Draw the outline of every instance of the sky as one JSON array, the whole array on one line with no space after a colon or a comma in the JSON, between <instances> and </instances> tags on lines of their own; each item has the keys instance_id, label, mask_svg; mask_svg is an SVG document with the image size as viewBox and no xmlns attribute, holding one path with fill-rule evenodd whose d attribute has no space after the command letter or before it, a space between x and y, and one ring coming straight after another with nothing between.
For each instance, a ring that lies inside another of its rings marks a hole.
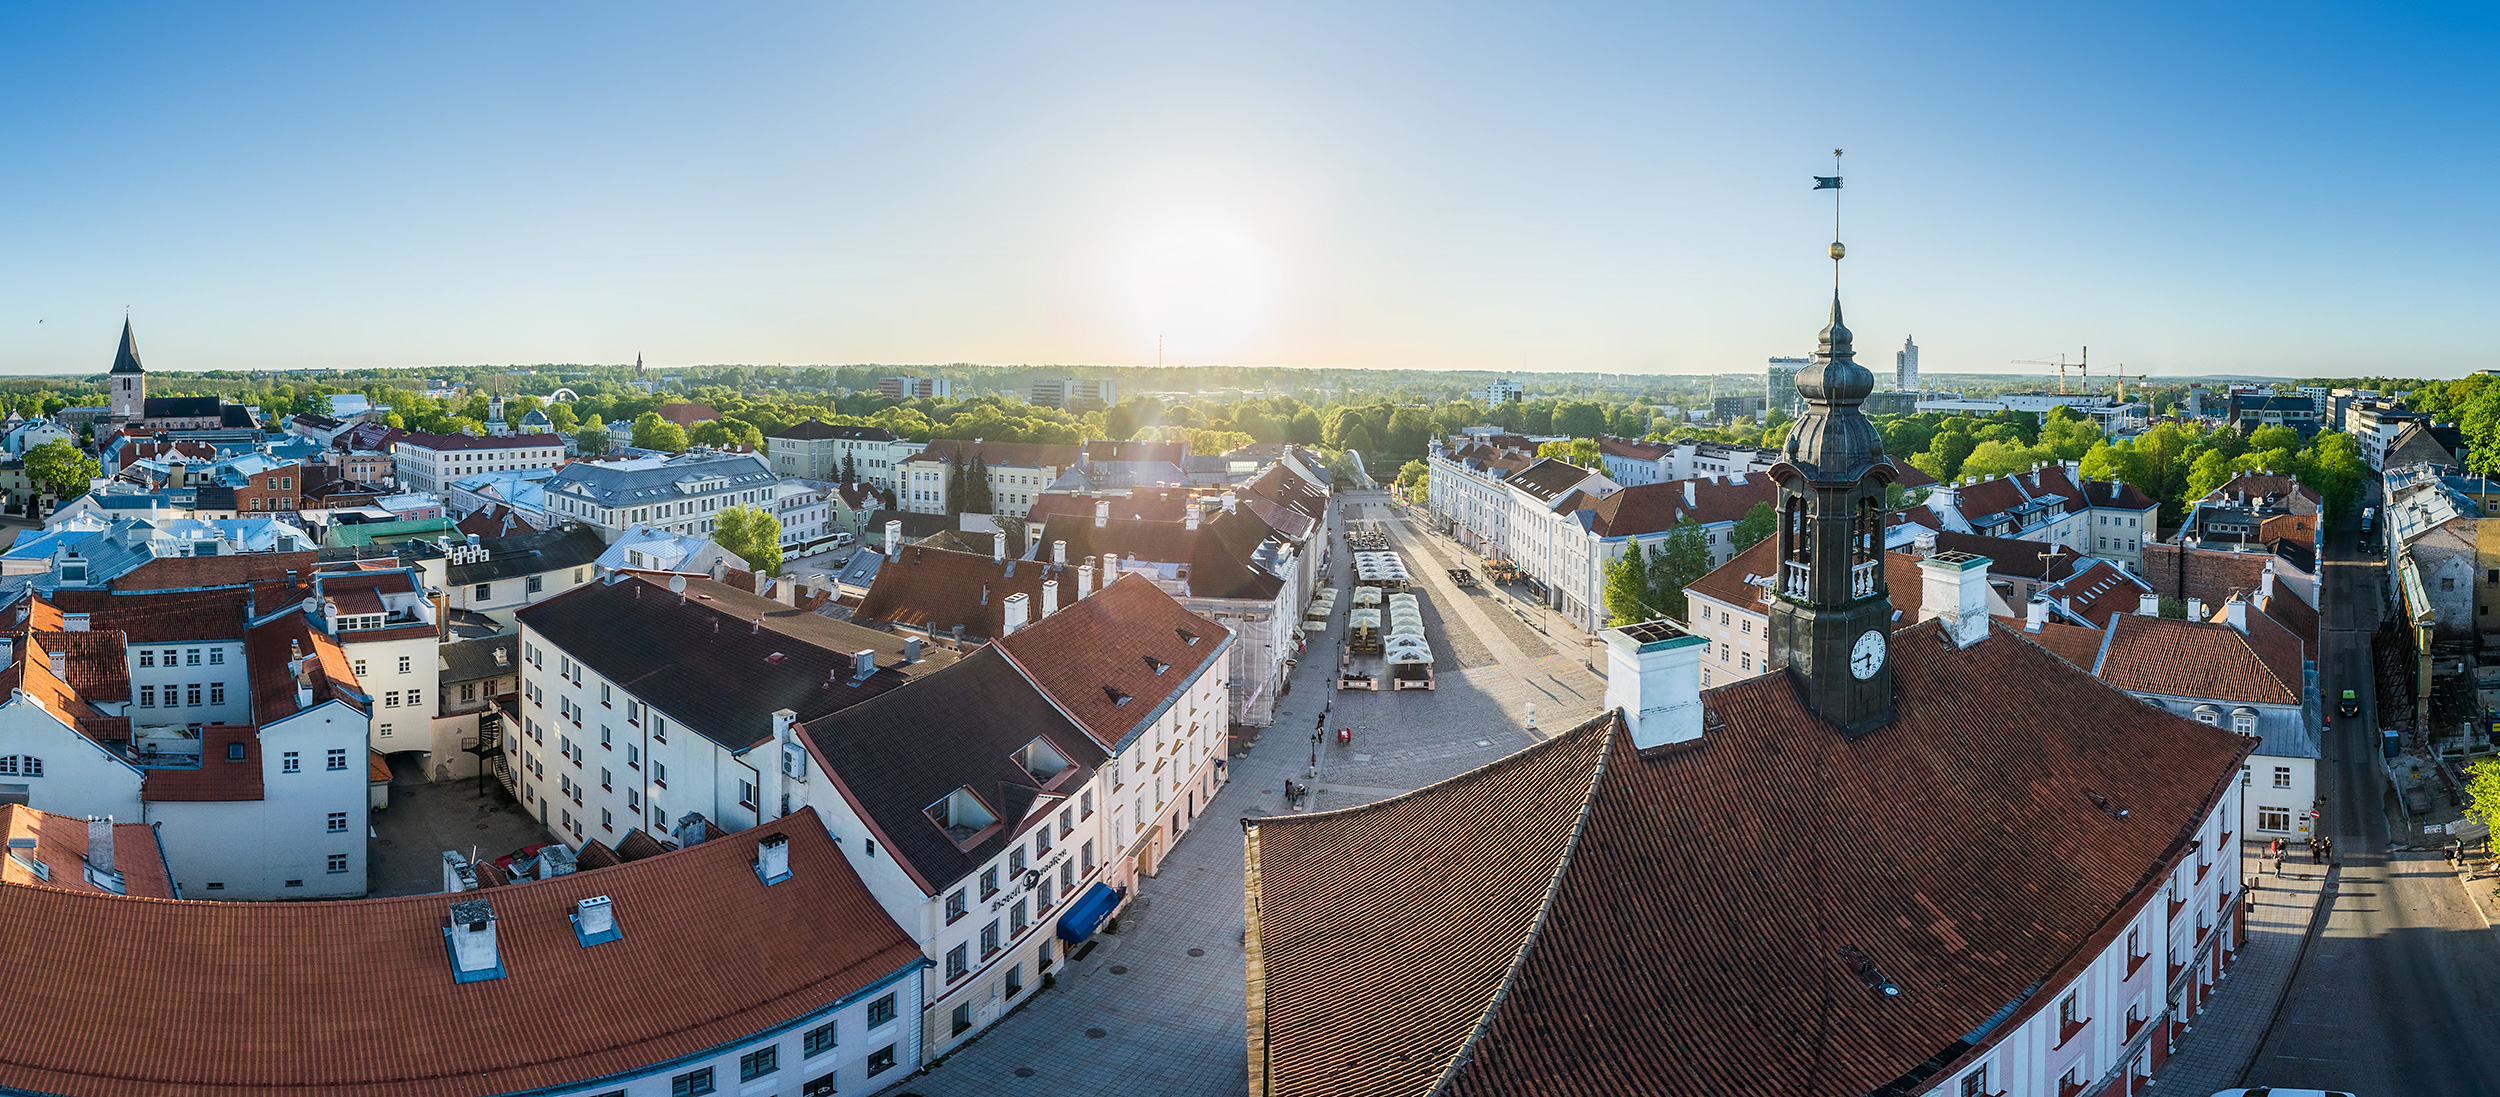
<instances>
[{"instance_id":1,"label":"sky","mask_svg":"<svg viewBox=\"0 0 2500 1097\"><path fill-rule=\"evenodd\" d=\"M128 312L151 370L570 362L1199 364L1690 373L1758 369L1766 356L1809 353L1832 292L1830 193L1809 189L1843 147L1843 295L1863 359L1880 370L1913 332L1927 372L2009 372L2011 360L2080 356L2131 372L2450 376L2500 364L2491 318L2500 10L2487 5L1193 4L10 5L0 8L0 373L102 371Z\"/></svg>"}]
</instances>

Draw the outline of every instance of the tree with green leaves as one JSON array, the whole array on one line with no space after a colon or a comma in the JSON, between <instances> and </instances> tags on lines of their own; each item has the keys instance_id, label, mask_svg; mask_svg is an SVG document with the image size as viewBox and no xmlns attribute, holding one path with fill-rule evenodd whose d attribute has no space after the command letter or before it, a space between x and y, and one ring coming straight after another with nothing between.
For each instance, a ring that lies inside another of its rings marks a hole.
<instances>
[{"instance_id":1,"label":"tree with green leaves","mask_svg":"<svg viewBox=\"0 0 2500 1097\"><path fill-rule=\"evenodd\" d=\"M991 484L985 456L976 453L973 463L965 470L964 499L960 511L978 514L989 514L994 512Z\"/></svg>"},{"instance_id":2,"label":"tree with green leaves","mask_svg":"<svg viewBox=\"0 0 2500 1097\"><path fill-rule=\"evenodd\" d=\"M1426 461L1418 459L1405 462L1399 469L1396 480L1399 486L1407 492L1410 498L1422 498L1427 488L1430 467Z\"/></svg>"},{"instance_id":3,"label":"tree with green leaves","mask_svg":"<svg viewBox=\"0 0 2500 1097\"><path fill-rule=\"evenodd\" d=\"M611 444L606 424L599 415L593 414L572 434L581 456L594 457L604 454Z\"/></svg>"},{"instance_id":4,"label":"tree with green leaves","mask_svg":"<svg viewBox=\"0 0 2500 1097\"><path fill-rule=\"evenodd\" d=\"M946 488L949 514L959 515L963 512L967 489L966 470L958 451L948 458Z\"/></svg>"},{"instance_id":5,"label":"tree with green leaves","mask_svg":"<svg viewBox=\"0 0 2500 1097\"><path fill-rule=\"evenodd\" d=\"M1746 514L1735 523L1729 535L1733 552L1742 552L1769 537L1777 528L1777 514L1770 502L1758 502L1751 507Z\"/></svg>"},{"instance_id":6,"label":"tree with green leaves","mask_svg":"<svg viewBox=\"0 0 2500 1097\"><path fill-rule=\"evenodd\" d=\"M1371 434L1358 417L1347 415L1345 422L1345 428L1341 434L1339 448L1369 454L1377 452Z\"/></svg>"},{"instance_id":7,"label":"tree with green leaves","mask_svg":"<svg viewBox=\"0 0 2500 1097\"><path fill-rule=\"evenodd\" d=\"M663 418L655 411L645 411L633 419L632 444L637 448L676 453L688 449L689 441L684 428Z\"/></svg>"},{"instance_id":8,"label":"tree with green leaves","mask_svg":"<svg viewBox=\"0 0 2500 1097\"><path fill-rule=\"evenodd\" d=\"M1652 601L1645 559L1648 553L1635 542L1618 557L1604 564L1602 594L1610 626L1622 626L1648 620L1658 616Z\"/></svg>"},{"instance_id":9,"label":"tree with green leaves","mask_svg":"<svg viewBox=\"0 0 2500 1097\"><path fill-rule=\"evenodd\" d=\"M552 402L542 409L547 416L551 426L557 433L572 433L579 425L581 421L569 402Z\"/></svg>"},{"instance_id":10,"label":"tree with green leaves","mask_svg":"<svg viewBox=\"0 0 2500 1097\"><path fill-rule=\"evenodd\" d=\"M1677 620L1687 620L1689 612L1684 589L1712 570L1712 559L1706 535L1700 524L1687 517L1675 526L1647 563L1652 603Z\"/></svg>"},{"instance_id":11,"label":"tree with green leaves","mask_svg":"<svg viewBox=\"0 0 2500 1097\"><path fill-rule=\"evenodd\" d=\"M24 455L24 467L30 479L47 488L56 496L66 498L85 491L93 480L102 474L100 463L66 441L54 440L29 448Z\"/></svg>"},{"instance_id":12,"label":"tree with green leaves","mask_svg":"<svg viewBox=\"0 0 2500 1097\"><path fill-rule=\"evenodd\" d=\"M843 455L838 472L839 482L847 484L859 482L857 463L854 453L846 450Z\"/></svg>"},{"instance_id":13,"label":"tree with green leaves","mask_svg":"<svg viewBox=\"0 0 2500 1097\"><path fill-rule=\"evenodd\" d=\"M1591 438L1606 431L1607 417L1605 407L1597 402L1574 401L1560 403L1551 413L1552 433Z\"/></svg>"},{"instance_id":14,"label":"tree with green leaves","mask_svg":"<svg viewBox=\"0 0 2500 1097\"><path fill-rule=\"evenodd\" d=\"M778 575L783 561L783 552L780 543L782 528L778 518L764 507L733 505L714 513L712 540L745 561L749 569L763 575Z\"/></svg>"}]
</instances>

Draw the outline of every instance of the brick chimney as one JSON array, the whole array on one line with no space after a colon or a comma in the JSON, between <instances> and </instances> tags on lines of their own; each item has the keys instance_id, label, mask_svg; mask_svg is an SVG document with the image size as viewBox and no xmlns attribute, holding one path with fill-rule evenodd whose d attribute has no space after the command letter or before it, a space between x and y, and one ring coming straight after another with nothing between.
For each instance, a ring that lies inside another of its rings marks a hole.
<instances>
[{"instance_id":1,"label":"brick chimney","mask_svg":"<svg viewBox=\"0 0 2500 1097\"><path fill-rule=\"evenodd\" d=\"M1919 613L1921 622L1936 617L1944 620L1947 634L1958 647L1966 647L1986 636L1989 625L1987 610L1987 580L1988 558L1965 552L1947 551L1919 561L1922 578L1922 594Z\"/></svg>"},{"instance_id":2,"label":"brick chimney","mask_svg":"<svg viewBox=\"0 0 2500 1097\"><path fill-rule=\"evenodd\" d=\"M1609 670L1604 705L1622 713L1636 748L1645 749L1698 739L1703 733L1703 709L1698 697L1701 655L1708 642L1662 620L1608 629L1602 634L1607 645Z\"/></svg>"}]
</instances>

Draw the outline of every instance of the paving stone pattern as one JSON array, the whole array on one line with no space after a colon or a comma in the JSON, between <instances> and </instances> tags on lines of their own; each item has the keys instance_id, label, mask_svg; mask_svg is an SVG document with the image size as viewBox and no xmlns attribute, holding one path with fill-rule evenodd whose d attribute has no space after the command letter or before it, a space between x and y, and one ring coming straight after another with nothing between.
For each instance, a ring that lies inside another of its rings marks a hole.
<instances>
[{"instance_id":1,"label":"paving stone pattern","mask_svg":"<svg viewBox=\"0 0 2500 1097\"><path fill-rule=\"evenodd\" d=\"M1594 715L1602 703L1603 682L1580 667L1577 651L1559 652L1539 638L1533 648L1498 633L1438 569L1420 568L1426 603L1452 607L1434 644L1463 628L1487 651L1487 662L1461 673L1440 673L1435 691L1328 693L1336 630L1313 639L1330 657L1303 660L1273 726L1228 764L1229 780L1153 877L1141 882L1114 935L1104 936L1084 959L1058 968L1057 982L975 1041L897 1090L929 1097L1034 1094L1236 1095L1246 1090L1246 1014L1243 941L1243 845L1237 820L1285 811L1284 781L1312 784L1311 810L1362 804L1465 772L1531 744L1523 713L1533 699L1541 726L1558 731ZM1328 722L1316 781L1310 777L1310 734L1325 705ZM1400 521L1386 521L1403 551L1428 536ZM1354 728L1351 746L1336 745L1334 727ZM1364 509L1376 517L1388 508L1368 502Z\"/></svg>"},{"instance_id":2,"label":"paving stone pattern","mask_svg":"<svg viewBox=\"0 0 2500 1097\"><path fill-rule=\"evenodd\" d=\"M2186 1020L2193 1030L2177 1038L2175 1051L2155 1077L2160 1092L2198 1097L2238 1086L2261 1047L2297 966L2301 947L2331 882L2328 866L2304 863L2297 852L2287 859L2282 875L2275 874L2265 858L2263 842L2243 841L2242 880L2262 876L2253 910L2246 916L2250 936L2201 1014Z\"/></svg>"}]
</instances>

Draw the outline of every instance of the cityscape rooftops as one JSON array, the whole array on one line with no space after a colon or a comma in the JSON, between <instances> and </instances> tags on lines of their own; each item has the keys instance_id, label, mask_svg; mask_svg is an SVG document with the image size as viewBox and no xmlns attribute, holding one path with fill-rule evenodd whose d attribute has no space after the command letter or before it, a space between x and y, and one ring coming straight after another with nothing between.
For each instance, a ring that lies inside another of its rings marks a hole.
<instances>
[{"instance_id":1,"label":"cityscape rooftops","mask_svg":"<svg viewBox=\"0 0 2500 1097\"><path fill-rule=\"evenodd\" d=\"M152 826L144 822L114 823L41 811L24 804L0 804L0 833L7 841L6 857L0 857L0 884L161 899L175 899L172 876ZM90 866L91 841L99 827L110 826L110 863Z\"/></svg>"}]
</instances>

